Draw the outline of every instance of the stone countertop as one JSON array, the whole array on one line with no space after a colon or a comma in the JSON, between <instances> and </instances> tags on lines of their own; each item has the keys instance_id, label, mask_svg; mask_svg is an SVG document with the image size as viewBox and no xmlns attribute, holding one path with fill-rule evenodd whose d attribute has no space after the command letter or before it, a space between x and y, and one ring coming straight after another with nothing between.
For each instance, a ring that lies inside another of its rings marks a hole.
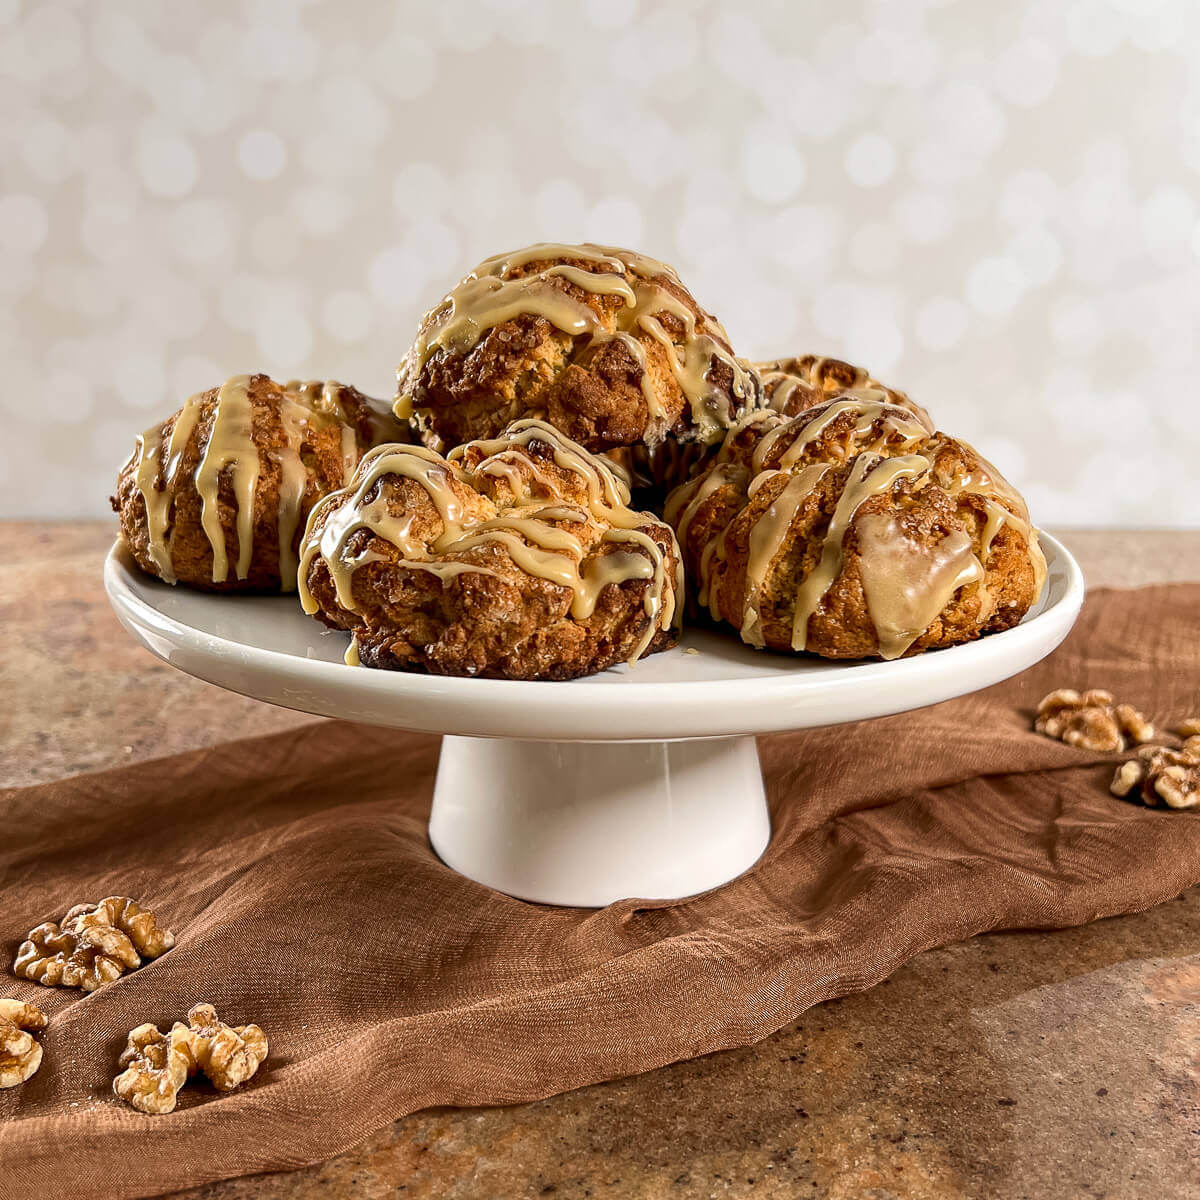
<instances>
[{"instance_id":1,"label":"stone countertop","mask_svg":"<svg viewBox=\"0 0 1200 1200\"><path fill-rule=\"evenodd\" d=\"M894 1197L1180 1196L1200 1191L1200 888L1154 910L1061 932L992 934L922 954L871 991L818 1006L757 1046L720 1053L518 1107L428 1111L397 1121L351 1152L307 1170L229 1181L185 1194L195 1200L332 1197L620 1197ZM99 565L113 534L109 524L0 523L0 623L8 635L1 653L0 786L29 784L314 720L227 693L168 668L132 644L106 606ZM1094 586L1200 579L1200 533L1074 531L1062 534Z\"/></svg>"}]
</instances>

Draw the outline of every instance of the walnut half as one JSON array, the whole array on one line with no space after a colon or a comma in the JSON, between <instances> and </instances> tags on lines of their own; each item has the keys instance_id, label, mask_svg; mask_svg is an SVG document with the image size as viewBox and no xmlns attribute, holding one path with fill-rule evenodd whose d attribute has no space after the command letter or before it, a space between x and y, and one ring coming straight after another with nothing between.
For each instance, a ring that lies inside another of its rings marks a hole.
<instances>
[{"instance_id":1,"label":"walnut half","mask_svg":"<svg viewBox=\"0 0 1200 1200\"><path fill-rule=\"evenodd\" d=\"M1038 732L1089 751L1100 753L1123 751L1130 744L1142 744L1155 737L1155 728L1135 707L1125 704L1115 704L1112 694L1097 688L1081 693L1072 689L1059 689L1045 696L1038 706L1033 728Z\"/></svg>"},{"instance_id":2,"label":"walnut half","mask_svg":"<svg viewBox=\"0 0 1200 1200\"><path fill-rule=\"evenodd\" d=\"M43 1054L42 1046L32 1037L32 1033L45 1029L48 1022L46 1016L35 1005L14 999L0 999L0 1088L11 1088L25 1082L35 1074L40 1066Z\"/></svg>"},{"instance_id":3,"label":"walnut half","mask_svg":"<svg viewBox=\"0 0 1200 1200\"><path fill-rule=\"evenodd\" d=\"M155 959L174 945L174 935L158 926L154 914L127 897L109 897L94 905L78 905L67 912L61 924L46 922L32 930L19 948L13 966L14 974L48 986L77 987L88 993L140 966L144 958Z\"/></svg>"},{"instance_id":4,"label":"walnut half","mask_svg":"<svg viewBox=\"0 0 1200 1200\"><path fill-rule=\"evenodd\" d=\"M118 1063L125 1069L114 1079L113 1088L116 1095L140 1111L150 1114L165 1114L174 1110L178 1093L188 1078L190 1059L185 1037L177 1036L174 1030L166 1036L155 1025L147 1023L136 1028L129 1033L126 1047Z\"/></svg>"},{"instance_id":5,"label":"walnut half","mask_svg":"<svg viewBox=\"0 0 1200 1200\"><path fill-rule=\"evenodd\" d=\"M1110 789L1115 796L1128 797L1135 791L1144 804L1151 806L1162 804L1175 810L1200 809L1200 746L1194 753L1186 748L1179 750L1161 746L1143 746L1135 757L1117 767Z\"/></svg>"},{"instance_id":6,"label":"walnut half","mask_svg":"<svg viewBox=\"0 0 1200 1200\"><path fill-rule=\"evenodd\" d=\"M201 1070L219 1090L232 1090L252 1077L268 1054L268 1040L262 1029L254 1024L232 1027L219 1020L212 1004L198 1004L188 1012L188 1027L176 1022L171 1033L182 1031L189 1035L188 1044L193 1064L192 1071Z\"/></svg>"}]
</instances>

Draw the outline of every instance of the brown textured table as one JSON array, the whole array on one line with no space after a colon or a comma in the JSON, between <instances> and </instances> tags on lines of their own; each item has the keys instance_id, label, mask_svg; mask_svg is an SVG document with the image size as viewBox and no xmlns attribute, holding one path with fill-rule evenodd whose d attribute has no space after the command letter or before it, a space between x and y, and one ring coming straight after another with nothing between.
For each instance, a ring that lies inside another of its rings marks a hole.
<instances>
[{"instance_id":1,"label":"brown textured table","mask_svg":"<svg viewBox=\"0 0 1200 1200\"><path fill-rule=\"evenodd\" d=\"M186 1193L195 1200L428 1197L516 1200L520 1197L872 1197L1169 1197L1200 1194L1200 888L1152 911L1062 932L994 934L923 954L868 993L821 1005L762 1043L522 1106L481 1110L432 1110L396 1122L356 1150L308 1170L236 1180ZM0 695L0 786L32 783L313 720L231 695L161 665L122 632L103 598L99 567L112 527L0 523ZM1094 586L1200 579L1200 533L1094 532L1062 533Z\"/></svg>"}]
</instances>

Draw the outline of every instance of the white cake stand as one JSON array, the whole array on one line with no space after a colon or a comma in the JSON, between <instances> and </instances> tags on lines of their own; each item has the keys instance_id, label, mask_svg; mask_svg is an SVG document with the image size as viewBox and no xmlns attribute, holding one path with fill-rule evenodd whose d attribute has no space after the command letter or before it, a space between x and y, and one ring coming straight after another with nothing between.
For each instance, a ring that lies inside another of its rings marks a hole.
<instances>
[{"instance_id":1,"label":"white cake stand","mask_svg":"<svg viewBox=\"0 0 1200 1200\"><path fill-rule=\"evenodd\" d=\"M527 901L593 907L623 898L680 898L720 885L750 868L766 847L771 831L753 735L861 720L905 711L976 691L1018 673L1048 655L1067 635L1082 605L1084 586L1080 569L1061 543L1044 535L1049 572L1045 595L1019 626L976 642L897 661L848 663L756 652L729 635L688 628L680 648L586 679L564 683L449 678L346 667L347 636L327 631L302 612L295 597L221 597L167 586L142 574L118 544L105 561L105 586L118 618L137 640L170 665L230 690L292 709L383 726L445 735L432 803L429 839L444 863L472 879Z\"/></svg>"}]
</instances>

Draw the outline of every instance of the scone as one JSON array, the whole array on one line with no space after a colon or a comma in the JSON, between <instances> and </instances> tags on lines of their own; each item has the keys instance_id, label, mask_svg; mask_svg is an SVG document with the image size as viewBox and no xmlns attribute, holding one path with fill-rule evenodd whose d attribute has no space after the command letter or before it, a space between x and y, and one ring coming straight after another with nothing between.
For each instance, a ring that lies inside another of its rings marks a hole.
<instances>
[{"instance_id":1,"label":"scone","mask_svg":"<svg viewBox=\"0 0 1200 1200\"><path fill-rule=\"evenodd\" d=\"M348 481L364 452L377 442L409 439L409 429L382 406L351 387L334 382L278 384L263 374L236 376L221 386L191 397L178 412L140 436L131 459L122 467L112 504L120 519L121 535L140 568L166 581L212 591L289 591L295 589L299 542L308 513L317 499Z\"/></svg>"},{"instance_id":2,"label":"scone","mask_svg":"<svg viewBox=\"0 0 1200 1200\"><path fill-rule=\"evenodd\" d=\"M853 392L865 399L882 400L913 413L933 432L934 426L928 412L905 394L874 379L866 369L834 358L805 355L755 363L755 368L762 382L764 406L790 416L844 393Z\"/></svg>"},{"instance_id":3,"label":"scone","mask_svg":"<svg viewBox=\"0 0 1200 1200\"><path fill-rule=\"evenodd\" d=\"M717 442L745 407L756 407L760 398L757 376L745 361L734 357L722 325L696 302L672 268L645 255L610 247L545 243L483 261L423 318L415 341L398 371L397 416L413 419L428 446L440 451L474 439L495 437L516 418L544 419L592 451L644 443L652 448L671 435L683 441Z\"/></svg>"},{"instance_id":4,"label":"scone","mask_svg":"<svg viewBox=\"0 0 1200 1200\"><path fill-rule=\"evenodd\" d=\"M749 414L728 435L713 462L698 476L672 493L665 510L683 551L692 597L715 620L730 623L750 645L838 658L893 658L966 641L1016 624L1041 594L1046 565L1024 501L994 468L967 444L929 429L913 414L890 404L849 394L789 418L772 410Z\"/></svg>"},{"instance_id":5,"label":"scone","mask_svg":"<svg viewBox=\"0 0 1200 1200\"><path fill-rule=\"evenodd\" d=\"M679 551L670 527L650 514L631 511L628 490L609 465L542 421L527 419L514 423L497 438L467 443L443 456L425 446L380 446L365 456L349 485L322 500L311 513L302 554L300 590L303 608L331 627L351 631L358 660L366 666L454 675L556 680L584 675L667 648L675 641L683 583Z\"/></svg>"}]
</instances>

